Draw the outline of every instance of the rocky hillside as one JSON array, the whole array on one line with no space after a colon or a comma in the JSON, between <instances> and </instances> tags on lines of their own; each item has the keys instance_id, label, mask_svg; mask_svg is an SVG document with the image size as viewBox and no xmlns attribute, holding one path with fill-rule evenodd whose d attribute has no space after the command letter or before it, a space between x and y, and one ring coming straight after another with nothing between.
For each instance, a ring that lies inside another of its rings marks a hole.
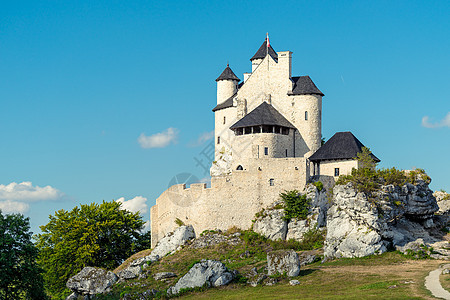
<instances>
[{"instance_id":1,"label":"rocky hillside","mask_svg":"<svg viewBox=\"0 0 450 300\"><path fill-rule=\"evenodd\" d=\"M358 191L357 185L351 182L337 185L328 191L318 182L310 184L300 193L290 193L290 198L301 200L301 204L291 204L284 198L261 211L255 217L252 230L243 231L235 228L226 232L212 231L196 234L191 226L182 226L162 239L155 248L129 260L114 272L91 268L86 268L68 281L67 286L74 293L67 299L147 299L176 296L191 291L231 284L241 286L273 285L282 282L293 285L300 284L298 278L300 267L320 260L324 261L342 257L352 258L384 253L394 249L411 257L445 259L449 258L450 244L444 239L448 218L450 197L444 192L434 193L428 188L429 180L421 175L409 183L380 185L370 193Z\"/></svg>"}]
</instances>

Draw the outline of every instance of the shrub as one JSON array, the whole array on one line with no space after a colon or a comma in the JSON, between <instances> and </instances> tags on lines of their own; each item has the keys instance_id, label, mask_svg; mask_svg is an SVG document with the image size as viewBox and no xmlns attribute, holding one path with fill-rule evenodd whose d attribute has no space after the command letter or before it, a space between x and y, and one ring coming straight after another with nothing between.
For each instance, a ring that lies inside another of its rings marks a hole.
<instances>
[{"instance_id":1,"label":"shrub","mask_svg":"<svg viewBox=\"0 0 450 300\"><path fill-rule=\"evenodd\" d=\"M180 227L185 225L185 224L181 219L177 218L175 220L176 225L178 225Z\"/></svg>"},{"instance_id":2,"label":"shrub","mask_svg":"<svg viewBox=\"0 0 450 300\"><path fill-rule=\"evenodd\" d=\"M319 192L323 190L323 183L320 181L315 182L311 183L317 188Z\"/></svg>"},{"instance_id":3,"label":"shrub","mask_svg":"<svg viewBox=\"0 0 450 300\"><path fill-rule=\"evenodd\" d=\"M285 209L285 220L289 220L293 218L302 219L302 220L306 219L309 212L310 204L310 200L306 196L301 194L296 190L291 191L287 191L280 194L280 198L281 197L285 204L284 211Z\"/></svg>"}]
</instances>

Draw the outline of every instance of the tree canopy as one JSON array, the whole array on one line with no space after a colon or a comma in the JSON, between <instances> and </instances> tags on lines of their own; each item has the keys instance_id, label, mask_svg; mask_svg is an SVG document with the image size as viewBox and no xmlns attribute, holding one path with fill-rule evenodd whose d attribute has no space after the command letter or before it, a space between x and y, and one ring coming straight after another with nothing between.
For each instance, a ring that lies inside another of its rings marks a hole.
<instances>
[{"instance_id":1,"label":"tree canopy","mask_svg":"<svg viewBox=\"0 0 450 300\"><path fill-rule=\"evenodd\" d=\"M0 299L46 299L43 285L42 270L37 266L36 259L38 255L38 250L31 241L32 233L28 231L30 230L29 219L19 214L11 214L3 215L0 209Z\"/></svg>"},{"instance_id":2,"label":"tree canopy","mask_svg":"<svg viewBox=\"0 0 450 300\"><path fill-rule=\"evenodd\" d=\"M49 216L50 221L47 225L41 226L42 233L37 235L37 246L40 251L39 262L45 271L44 276L46 287L52 296L60 298L66 296L68 292L65 286L66 281L86 266L101 267L109 269L115 268L135 252L142 250L142 236L140 232L145 224L138 212L134 213L121 209L121 204L114 201L104 202L100 204L81 205L69 211L63 210L57 211L54 216Z\"/></svg>"}]
</instances>

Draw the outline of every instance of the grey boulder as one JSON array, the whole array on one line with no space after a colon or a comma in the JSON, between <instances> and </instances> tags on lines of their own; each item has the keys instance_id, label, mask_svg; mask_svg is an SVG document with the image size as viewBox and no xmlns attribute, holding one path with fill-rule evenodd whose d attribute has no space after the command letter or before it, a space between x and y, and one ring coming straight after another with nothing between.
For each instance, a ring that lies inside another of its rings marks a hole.
<instances>
[{"instance_id":1,"label":"grey boulder","mask_svg":"<svg viewBox=\"0 0 450 300\"><path fill-rule=\"evenodd\" d=\"M76 294L87 295L93 295L108 292L113 284L119 279L113 272L102 269L91 267L84 267L79 273L72 277L67 281L66 286Z\"/></svg>"},{"instance_id":2,"label":"grey boulder","mask_svg":"<svg viewBox=\"0 0 450 300\"><path fill-rule=\"evenodd\" d=\"M189 270L187 274L180 278L178 282L173 286L168 289L167 293L170 295L177 295L181 289L190 288L201 287L205 285L209 287L212 286L214 287L226 285L234 279L235 275L227 269L223 263L219 261L209 260L202 260L201 262L197 263Z\"/></svg>"},{"instance_id":3,"label":"grey boulder","mask_svg":"<svg viewBox=\"0 0 450 300\"><path fill-rule=\"evenodd\" d=\"M275 251L272 251L267 254L267 261L268 275L285 274L290 277L294 277L299 275L300 269L300 263L299 258L297 254L294 250L279 250Z\"/></svg>"}]
</instances>

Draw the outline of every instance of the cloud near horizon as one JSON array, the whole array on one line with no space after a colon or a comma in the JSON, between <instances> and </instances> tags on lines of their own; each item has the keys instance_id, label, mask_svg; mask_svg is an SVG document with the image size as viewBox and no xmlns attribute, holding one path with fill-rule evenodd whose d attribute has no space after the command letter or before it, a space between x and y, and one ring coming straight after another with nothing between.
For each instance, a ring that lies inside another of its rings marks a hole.
<instances>
[{"instance_id":1,"label":"cloud near horizon","mask_svg":"<svg viewBox=\"0 0 450 300\"><path fill-rule=\"evenodd\" d=\"M447 114L441 121L432 123L433 122L429 122L429 118L428 116L424 116L422 119L422 126L428 128L437 128L446 127L450 127L450 112L447 113Z\"/></svg>"},{"instance_id":2,"label":"cloud near horizon","mask_svg":"<svg viewBox=\"0 0 450 300\"><path fill-rule=\"evenodd\" d=\"M165 131L148 136L146 136L143 132L138 138L138 142L142 148L148 149L149 148L163 148L168 146L172 143L175 143L178 137L178 129L170 127L170 128L166 129Z\"/></svg>"},{"instance_id":3,"label":"cloud near horizon","mask_svg":"<svg viewBox=\"0 0 450 300\"><path fill-rule=\"evenodd\" d=\"M125 200L124 196L119 198L115 201L121 203L121 208L124 209L128 210L134 213L137 212L142 213L140 214L144 216L147 214L148 210L147 202L147 198L141 196L137 196L129 200Z\"/></svg>"},{"instance_id":4,"label":"cloud near horizon","mask_svg":"<svg viewBox=\"0 0 450 300\"><path fill-rule=\"evenodd\" d=\"M59 200L65 197L65 194L50 186L41 187L32 185L32 182L23 182L19 183L13 182L7 185L0 184L0 209L5 213L23 213L28 211L30 202Z\"/></svg>"},{"instance_id":5,"label":"cloud near horizon","mask_svg":"<svg viewBox=\"0 0 450 300\"><path fill-rule=\"evenodd\" d=\"M200 135L196 141L189 143L188 147L189 146L192 147L196 147L201 145L205 142L214 138L215 132L214 134L214 129L213 131L207 132L205 132Z\"/></svg>"}]
</instances>

